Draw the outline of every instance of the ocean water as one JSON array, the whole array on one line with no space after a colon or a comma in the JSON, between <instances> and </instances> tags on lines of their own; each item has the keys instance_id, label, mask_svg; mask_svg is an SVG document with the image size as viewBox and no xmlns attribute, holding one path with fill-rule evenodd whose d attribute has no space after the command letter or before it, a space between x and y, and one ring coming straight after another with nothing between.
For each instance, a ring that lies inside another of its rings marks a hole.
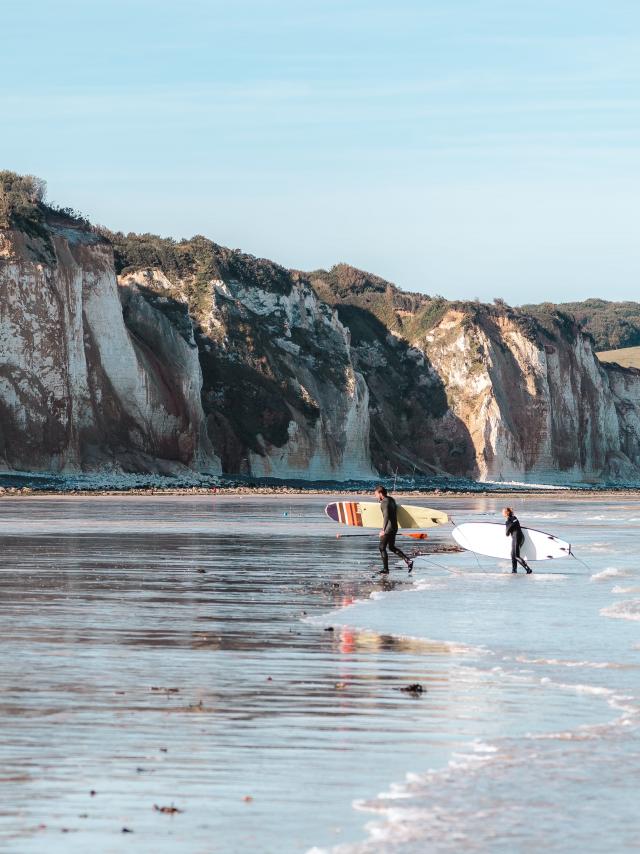
<instances>
[{"instance_id":1,"label":"ocean water","mask_svg":"<svg viewBox=\"0 0 640 854\"><path fill-rule=\"evenodd\" d=\"M418 558L412 577L397 566L387 583L371 576L377 563L376 536L340 536L321 512L328 497L86 497L4 499L0 504L3 654L0 660L0 848L13 852L314 852L533 851L632 851L640 845L637 789L640 767L640 500L545 495L516 499L520 521L570 540L579 559L537 563L533 577L511 575L509 565L468 554L435 554ZM497 496L441 497L428 502L459 521L496 520L500 504ZM424 687L419 697L401 690L416 681ZM431 540L452 541L443 528Z\"/></svg>"}]
</instances>

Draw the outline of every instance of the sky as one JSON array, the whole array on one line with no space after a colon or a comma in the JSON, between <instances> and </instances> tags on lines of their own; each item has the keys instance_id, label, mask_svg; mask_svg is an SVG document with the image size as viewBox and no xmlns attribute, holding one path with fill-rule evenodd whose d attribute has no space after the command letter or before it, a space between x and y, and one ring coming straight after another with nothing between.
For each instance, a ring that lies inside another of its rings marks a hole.
<instances>
[{"instance_id":1,"label":"sky","mask_svg":"<svg viewBox=\"0 0 640 854\"><path fill-rule=\"evenodd\" d=\"M110 0L101 4L78 0L11 0L2 4L0 64L0 167L45 178L50 201L71 206L113 230L151 232L179 238L201 233L222 244L308 271L343 261L381 275L405 289L456 298L505 299L511 304L588 298L637 299L640 279L640 4L635 0L266 0Z\"/></svg>"}]
</instances>

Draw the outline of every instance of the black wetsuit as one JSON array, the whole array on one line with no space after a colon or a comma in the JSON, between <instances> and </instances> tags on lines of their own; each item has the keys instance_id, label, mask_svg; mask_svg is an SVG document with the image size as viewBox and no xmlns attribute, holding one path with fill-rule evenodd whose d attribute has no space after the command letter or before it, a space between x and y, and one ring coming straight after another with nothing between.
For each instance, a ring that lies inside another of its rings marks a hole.
<instances>
[{"instance_id":1,"label":"black wetsuit","mask_svg":"<svg viewBox=\"0 0 640 854\"><path fill-rule=\"evenodd\" d=\"M409 565L411 561L401 550L396 547L395 542L398 529L397 514L397 505L395 500L390 496L385 496L380 503L383 516L383 535L380 537L379 546L383 563L383 572L389 572L387 547L392 552L400 557Z\"/></svg>"},{"instance_id":2,"label":"black wetsuit","mask_svg":"<svg viewBox=\"0 0 640 854\"><path fill-rule=\"evenodd\" d=\"M524 536L518 519L514 514L510 514L505 521L506 531L506 535L511 537L511 550L512 572L517 572L518 563L529 572L531 571L528 565L524 559L520 557L520 549L524 542Z\"/></svg>"}]
</instances>

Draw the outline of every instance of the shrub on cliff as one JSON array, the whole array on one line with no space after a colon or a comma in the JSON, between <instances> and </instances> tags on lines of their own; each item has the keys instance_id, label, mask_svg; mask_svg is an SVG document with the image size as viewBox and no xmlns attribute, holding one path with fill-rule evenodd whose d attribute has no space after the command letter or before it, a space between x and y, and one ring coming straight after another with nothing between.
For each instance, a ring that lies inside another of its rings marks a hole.
<instances>
[{"instance_id":1,"label":"shrub on cliff","mask_svg":"<svg viewBox=\"0 0 640 854\"><path fill-rule=\"evenodd\" d=\"M4 169L0 174L0 228L17 228L39 237L48 243L49 237L47 226L54 221L59 224L79 226L89 229L93 228L90 222L83 214L71 208L45 202L46 192L46 181L32 175L21 175Z\"/></svg>"},{"instance_id":2,"label":"shrub on cliff","mask_svg":"<svg viewBox=\"0 0 640 854\"><path fill-rule=\"evenodd\" d=\"M0 226L5 228L26 222L41 222L43 217L43 204L46 192L46 182L32 175L19 175L8 170L2 170L0 174Z\"/></svg>"},{"instance_id":3,"label":"shrub on cliff","mask_svg":"<svg viewBox=\"0 0 640 854\"><path fill-rule=\"evenodd\" d=\"M402 291L395 285L375 275L358 269L341 262L328 270L316 270L308 274L311 284L319 298L330 305L342 307L344 317L349 316L349 326L357 325L356 334L362 338L370 335L365 318L366 312L375 318L388 329L399 333L410 341L428 332L442 317L451 303L442 297ZM344 311L345 305L359 310L357 311Z\"/></svg>"}]
</instances>

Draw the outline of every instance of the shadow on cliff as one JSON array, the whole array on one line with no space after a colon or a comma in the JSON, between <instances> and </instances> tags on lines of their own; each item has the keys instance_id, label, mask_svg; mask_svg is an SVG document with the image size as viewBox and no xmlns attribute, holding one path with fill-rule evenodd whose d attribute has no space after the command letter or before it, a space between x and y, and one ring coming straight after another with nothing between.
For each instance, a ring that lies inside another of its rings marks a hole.
<instances>
[{"instance_id":1,"label":"shadow on cliff","mask_svg":"<svg viewBox=\"0 0 640 854\"><path fill-rule=\"evenodd\" d=\"M475 477L478 473L473 442L466 426L450 409L444 384L424 353L411 347L405 340L393 334L374 313L362 307L339 303L336 307L340 321L350 330L353 359L356 369L363 374L370 392L371 452L373 464L382 473L444 474Z\"/></svg>"},{"instance_id":2,"label":"shadow on cliff","mask_svg":"<svg viewBox=\"0 0 640 854\"><path fill-rule=\"evenodd\" d=\"M232 474L250 474L248 452L263 454L263 448L258 436L273 447L282 447L289 439L288 430L293 410L303 415L313 426L320 414L318 409L298 395L288 380L294 376L277 376L283 373L283 364L273 366L269 357L272 335L258 325L240 322L227 328L224 345L210 336L190 314L186 304L137 283L139 293L169 320L191 347L197 347L203 380L201 398L209 437L216 454L220 457L223 471Z\"/></svg>"},{"instance_id":3,"label":"shadow on cliff","mask_svg":"<svg viewBox=\"0 0 640 854\"><path fill-rule=\"evenodd\" d=\"M226 473L249 474L248 452L263 454L263 447L258 436L273 447L282 447L289 439L288 429L294 411L302 415L313 428L320 415L318 407L302 398L297 388L295 374L274 352L274 332L267 325L236 317L224 330L224 341L215 339L191 316L186 304L139 284L138 291L154 308L163 313L191 346L197 346L203 381L201 398L209 437ZM387 328L373 313L357 306L338 305L339 320L350 330L352 359L355 367L364 377L369 390L370 442L372 463L380 473L469 476L477 475L474 446L466 426L449 408L443 383L422 352L412 349L404 340L392 335ZM330 365L332 354L325 350L324 358ZM329 380L337 385L336 376Z\"/></svg>"}]
</instances>

